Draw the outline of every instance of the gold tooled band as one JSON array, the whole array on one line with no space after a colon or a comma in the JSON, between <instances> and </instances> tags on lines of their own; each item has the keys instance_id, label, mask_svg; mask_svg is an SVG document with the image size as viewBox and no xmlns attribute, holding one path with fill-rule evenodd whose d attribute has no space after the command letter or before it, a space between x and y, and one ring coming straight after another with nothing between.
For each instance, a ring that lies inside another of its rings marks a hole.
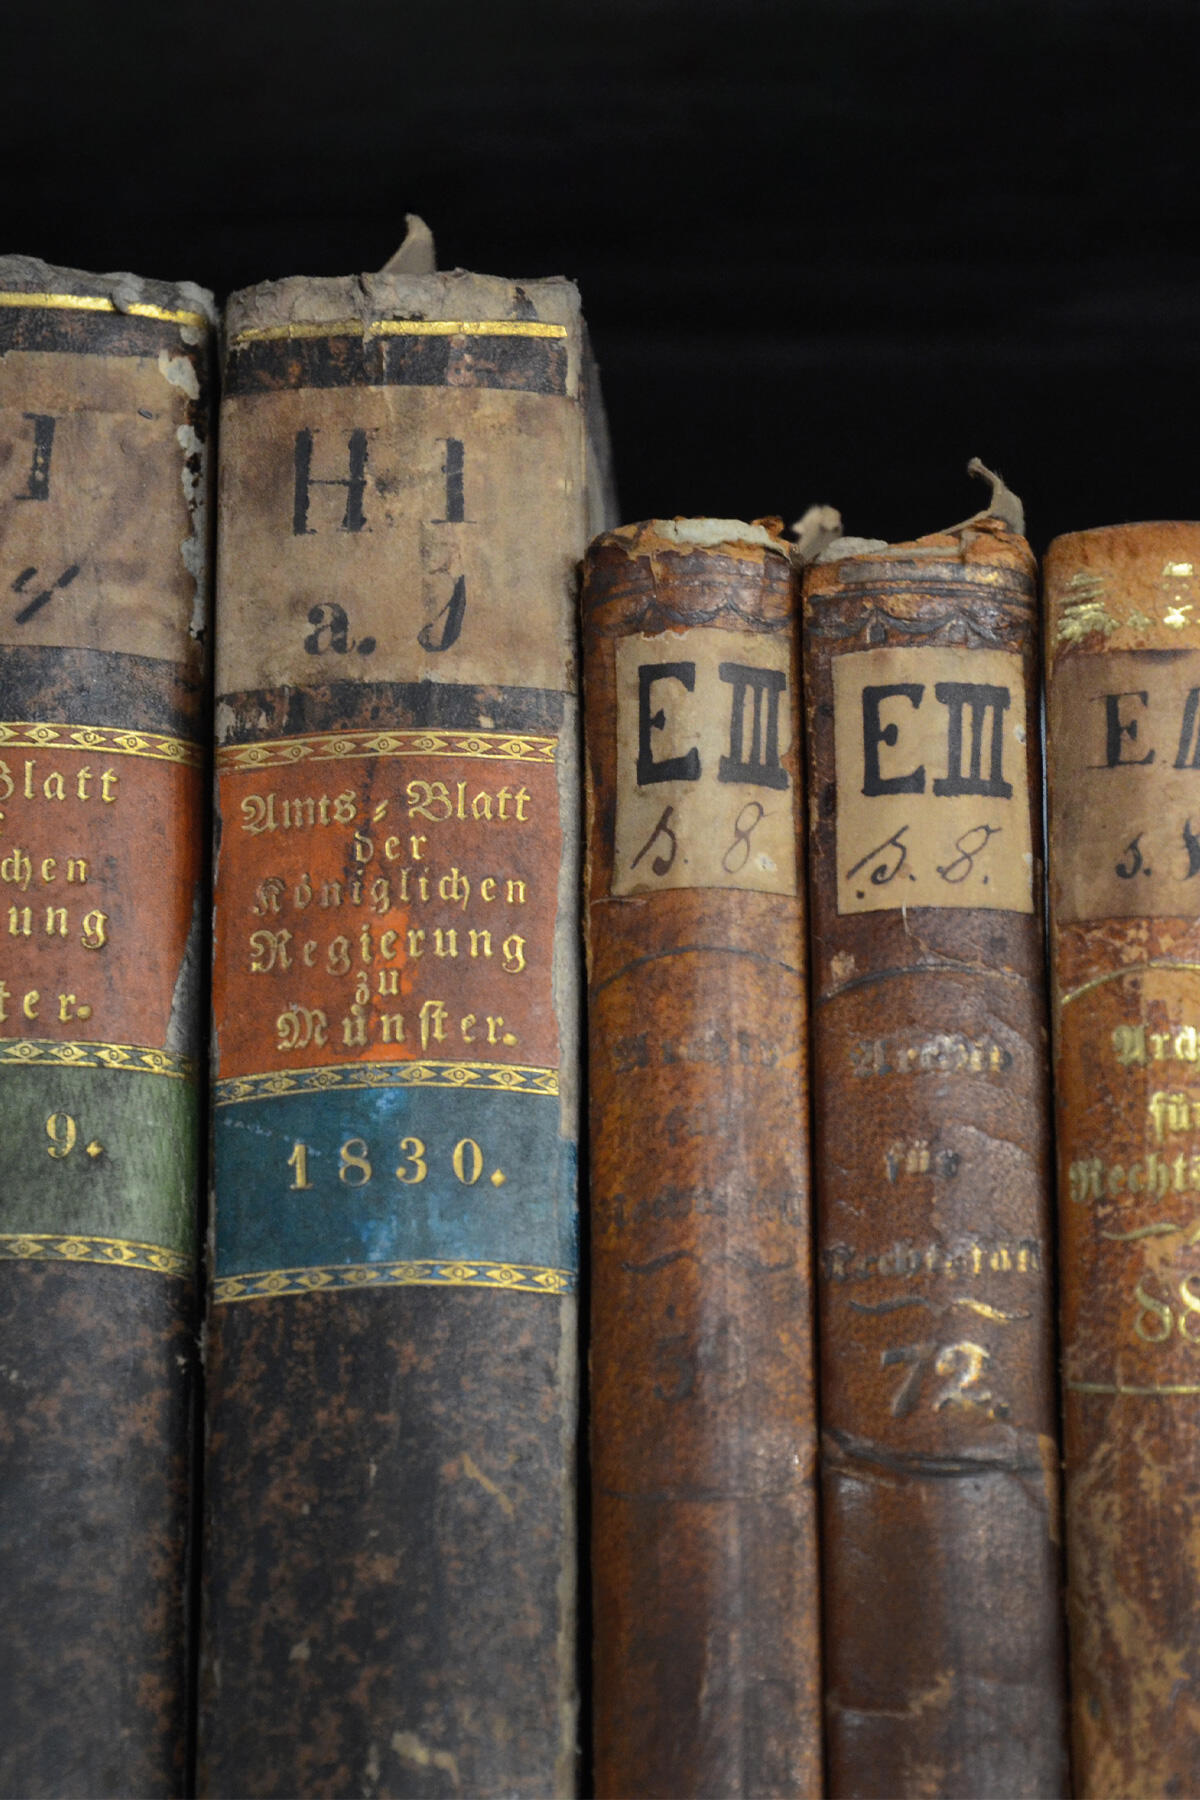
<instances>
[{"instance_id":1,"label":"gold tooled band","mask_svg":"<svg viewBox=\"0 0 1200 1800\"><path fill-rule=\"evenodd\" d=\"M111 1043L20 1039L0 1040L0 1066L17 1066L102 1069L154 1075L191 1081L199 1074L196 1060L155 1048Z\"/></svg>"},{"instance_id":2,"label":"gold tooled band","mask_svg":"<svg viewBox=\"0 0 1200 1800\"><path fill-rule=\"evenodd\" d=\"M199 744L160 734L137 730L29 721L0 721L0 749L19 750L62 750L96 754L133 756L169 762L181 766L199 768L203 766L204 750Z\"/></svg>"},{"instance_id":3,"label":"gold tooled band","mask_svg":"<svg viewBox=\"0 0 1200 1800\"><path fill-rule=\"evenodd\" d=\"M0 1234L0 1260L84 1263L133 1268L186 1278L194 1274L194 1258L177 1251L136 1241L94 1236L32 1233Z\"/></svg>"},{"instance_id":4,"label":"gold tooled band","mask_svg":"<svg viewBox=\"0 0 1200 1800\"><path fill-rule=\"evenodd\" d=\"M327 761L358 757L447 757L554 764L558 739L517 733L472 731L452 732L427 730L393 731L346 731L228 746L218 749L215 763L219 773L293 764L309 760Z\"/></svg>"},{"instance_id":5,"label":"gold tooled band","mask_svg":"<svg viewBox=\"0 0 1200 1800\"><path fill-rule=\"evenodd\" d=\"M557 1069L476 1062L400 1060L386 1063L370 1062L320 1066L308 1069L264 1072L220 1079L215 1083L214 1102L216 1106L332 1090L411 1088L439 1088L463 1091L519 1093L550 1097L559 1095Z\"/></svg>"},{"instance_id":6,"label":"gold tooled band","mask_svg":"<svg viewBox=\"0 0 1200 1800\"><path fill-rule=\"evenodd\" d=\"M574 1291L576 1283L572 1270L456 1259L425 1259L389 1263L324 1266L217 1277L212 1290L213 1301L220 1303L322 1292L420 1286L451 1286L560 1295Z\"/></svg>"}]
</instances>

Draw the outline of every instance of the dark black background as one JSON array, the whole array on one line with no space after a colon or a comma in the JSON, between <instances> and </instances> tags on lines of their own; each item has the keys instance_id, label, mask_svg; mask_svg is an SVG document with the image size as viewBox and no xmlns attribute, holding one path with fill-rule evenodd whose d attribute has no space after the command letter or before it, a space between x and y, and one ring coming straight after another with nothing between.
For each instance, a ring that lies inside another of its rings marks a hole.
<instances>
[{"instance_id":1,"label":"dark black background","mask_svg":"<svg viewBox=\"0 0 1200 1800\"><path fill-rule=\"evenodd\" d=\"M980 497L961 471L978 453L1023 493L1036 547L1058 532L1126 518L1199 515L1197 379L1200 368L1200 5L1191 0L626 0L457 0L118 4L63 0L41 12L6 8L0 45L3 246L74 266L196 279L218 291L289 273L339 273L377 267L397 244L410 208L434 225L441 263L520 277L562 272L580 280L605 380L624 513L793 514L813 498L834 501L856 533L903 538L971 512Z\"/></svg>"}]
</instances>

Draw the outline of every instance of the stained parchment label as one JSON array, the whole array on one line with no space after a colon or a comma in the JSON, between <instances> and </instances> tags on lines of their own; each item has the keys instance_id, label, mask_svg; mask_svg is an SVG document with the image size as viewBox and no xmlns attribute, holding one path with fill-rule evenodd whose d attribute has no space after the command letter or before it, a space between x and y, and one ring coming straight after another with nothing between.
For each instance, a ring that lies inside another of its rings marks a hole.
<instances>
[{"instance_id":1,"label":"stained parchment label","mask_svg":"<svg viewBox=\"0 0 1200 1800\"><path fill-rule=\"evenodd\" d=\"M793 895L797 885L792 745L792 668L788 637L700 628L680 633L622 638L617 645L618 760L613 893L618 895L672 888L734 888Z\"/></svg>"},{"instance_id":2,"label":"stained parchment label","mask_svg":"<svg viewBox=\"0 0 1200 1800\"><path fill-rule=\"evenodd\" d=\"M837 784L837 904L840 915L904 907L981 907L1020 912L1033 912L1033 864L1028 797L1025 693L1021 657L1007 652L880 648L834 659L835 741Z\"/></svg>"},{"instance_id":3,"label":"stained parchment label","mask_svg":"<svg viewBox=\"0 0 1200 1800\"><path fill-rule=\"evenodd\" d=\"M1057 915L1061 923L1111 917L1191 917L1200 905L1200 650L1072 654L1060 657L1055 673L1050 725L1056 774L1053 798Z\"/></svg>"}]
</instances>

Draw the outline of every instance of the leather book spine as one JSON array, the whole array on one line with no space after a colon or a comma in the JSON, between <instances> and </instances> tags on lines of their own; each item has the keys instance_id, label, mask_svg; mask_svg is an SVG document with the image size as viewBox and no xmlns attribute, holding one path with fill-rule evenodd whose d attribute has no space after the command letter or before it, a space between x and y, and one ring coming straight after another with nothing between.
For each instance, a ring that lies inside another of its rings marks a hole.
<instances>
[{"instance_id":1,"label":"leather book spine","mask_svg":"<svg viewBox=\"0 0 1200 1800\"><path fill-rule=\"evenodd\" d=\"M208 1374L207 1547L199 1785L204 1794L570 1795L577 1775L575 1568L579 787L573 641L576 567L587 539L584 343L577 293L567 281L511 282L460 273L285 282L246 291L229 302L223 407L218 588L214 1219Z\"/></svg>"},{"instance_id":2,"label":"leather book spine","mask_svg":"<svg viewBox=\"0 0 1200 1800\"><path fill-rule=\"evenodd\" d=\"M1200 1791L1200 1578L1196 1561L1200 1425L1200 901L1200 745L1200 523L1151 523L1094 529L1055 540L1045 562L1051 929L1058 1148L1066 1535L1074 1763L1079 1795L1183 1795Z\"/></svg>"},{"instance_id":3,"label":"leather book spine","mask_svg":"<svg viewBox=\"0 0 1200 1800\"><path fill-rule=\"evenodd\" d=\"M1048 1083L1042 932L1034 563L1026 542L1000 518L986 516L907 545L828 548L805 575L804 656L808 728L824 1596L829 1792L834 1796L1040 1796L1062 1793L1066 1778L1059 1588L1058 1459L1052 1329Z\"/></svg>"},{"instance_id":4,"label":"leather book spine","mask_svg":"<svg viewBox=\"0 0 1200 1800\"><path fill-rule=\"evenodd\" d=\"M93 276L16 257L0 260L0 1132L5 1164L0 1196L0 1794L15 1796L182 1794L186 1785L191 1412L197 1372L196 1241L205 809L207 557L205 514L212 300L198 289L116 275Z\"/></svg>"},{"instance_id":5,"label":"leather book spine","mask_svg":"<svg viewBox=\"0 0 1200 1800\"><path fill-rule=\"evenodd\" d=\"M798 874L800 724L796 690L796 580L787 545L771 530L730 521L678 520L626 527L597 538L586 557L583 601L588 862L592 1552L595 1793L604 1800L642 1796L807 1796L819 1791L821 1765L803 903Z\"/></svg>"}]
</instances>

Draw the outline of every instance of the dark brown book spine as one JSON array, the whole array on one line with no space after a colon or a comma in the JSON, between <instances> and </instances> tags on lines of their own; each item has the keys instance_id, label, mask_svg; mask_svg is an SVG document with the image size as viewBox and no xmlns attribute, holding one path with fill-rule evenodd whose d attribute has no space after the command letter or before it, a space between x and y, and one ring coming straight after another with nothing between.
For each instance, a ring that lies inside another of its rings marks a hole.
<instances>
[{"instance_id":1,"label":"dark brown book spine","mask_svg":"<svg viewBox=\"0 0 1200 1800\"><path fill-rule=\"evenodd\" d=\"M577 1750L575 1571L579 793L574 642L575 572L586 541L585 346L577 293L567 281L516 283L456 273L273 283L230 300L223 404L217 686L219 850L215 950L214 1257L209 1336L209 1448L199 1787L211 1795L567 1796L574 1792Z\"/></svg>"},{"instance_id":2,"label":"dark brown book spine","mask_svg":"<svg viewBox=\"0 0 1200 1800\"><path fill-rule=\"evenodd\" d=\"M829 1781L833 1796L1049 1796L1065 1788L1057 1510L1058 1466L1050 1278L1047 1060L1040 907L1034 564L1026 542L998 518L983 517L954 531L895 546L829 548L805 577L805 668L808 727L825 1623Z\"/></svg>"},{"instance_id":3,"label":"dark brown book spine","mask_svg":"<svg viewBox=\"0 0 1200 1800\"><path fill-rule=\"evenodd\" d=\"M0 1795L176 1796L186 1790L191 1409L198 1367L196 1293L206 738L207 548L205 517L212 300L198 290L121 275L93 276L8 257L0 268L0 1185Z\"/></svg>"},{"instance_id":4,"label":"dark brown book spine","mask_svg":"<svg viewBox=\"0 0 1200 1800\"><path fill-rule=\"evenodd\" d=\"M814 1795L821 1785L803 910L798 884L799 720L796 698L796 581L785 543L761 527L687 520L634 526L596 539L587 556L583 602L588 800L589 1093L591 1194L591 1398L595 1792L605 1800L645 1796Z\"/></svg>"},{"instance_id":5,"label":"dark brown book spine","mask_svg":"<svg viewBox=\"0 0 1200 1800\"><path fill-rule=\"evenodd\" d=\"M1200 873L1200 523L1156 523L1093 530L1055 540L1046 558L1050 875L1060 1211L1066 1530L1073 1745L1078 1791L1083 1796L1183 1796L1200 1792L1200 1579L1197 1563L1200 1462L1200 931L1197 890Z\"/></svg>"}]
</instances>

